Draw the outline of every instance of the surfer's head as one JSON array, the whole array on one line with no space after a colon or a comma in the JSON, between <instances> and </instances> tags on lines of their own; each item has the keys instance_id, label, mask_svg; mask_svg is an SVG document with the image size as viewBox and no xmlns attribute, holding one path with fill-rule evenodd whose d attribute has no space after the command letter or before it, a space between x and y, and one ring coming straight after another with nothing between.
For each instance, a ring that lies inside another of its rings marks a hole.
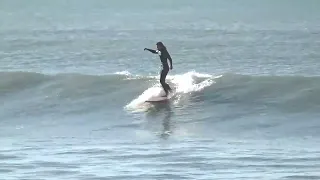
<instances>
[{"instance_id":1,"label":"surfer's head","mask_svg":"<svg viewBox=\"0 0 320 180\"><path fill-rule=\"evenodd\" d=\"M166 48L162 42L158 42L156 43L157 47L158 50L165 49L166 49Z\"/></svg>"}]
</instances>

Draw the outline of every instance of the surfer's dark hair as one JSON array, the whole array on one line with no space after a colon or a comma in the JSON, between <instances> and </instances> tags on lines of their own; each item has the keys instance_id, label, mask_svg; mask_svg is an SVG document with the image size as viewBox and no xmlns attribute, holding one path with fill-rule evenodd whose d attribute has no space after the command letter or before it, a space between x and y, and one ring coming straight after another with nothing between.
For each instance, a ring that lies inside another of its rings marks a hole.
<instances>
[{"instance_id":1,"label":"surfer's dark hair","mask_svg":"<svg viewBox=\"0 0 320 180\"><path fill-rule=\"evenodd\" d=\"M166 49L165 45L161 42L157 42L156 45L158 45L165 49Z\"/></svg>"}]
</instances>

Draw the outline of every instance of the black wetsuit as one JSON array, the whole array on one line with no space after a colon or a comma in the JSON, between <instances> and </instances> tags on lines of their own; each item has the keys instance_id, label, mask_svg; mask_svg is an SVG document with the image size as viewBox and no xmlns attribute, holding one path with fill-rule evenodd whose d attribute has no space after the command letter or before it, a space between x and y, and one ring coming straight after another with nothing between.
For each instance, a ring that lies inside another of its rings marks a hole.
<instances>
[{"instance_id":1,"label":"black wetsuit","mask_svg":"<svg viewBox=\"0 0 320 180\"><path fill-rule=\"evenodd\" d=\"M166 77L169 71L169 66L167 60L168 59L169 59L171 67L172 67L172 61L171 57L169 53L166 49L159 50L155 50L146 48L144 49L150 51L150 52L155 54L159 54L162 65L162 69L160 75L160 82L167 96L168 92L172 90L169 85L165 82Z\"/></svg>"}]
</instances>

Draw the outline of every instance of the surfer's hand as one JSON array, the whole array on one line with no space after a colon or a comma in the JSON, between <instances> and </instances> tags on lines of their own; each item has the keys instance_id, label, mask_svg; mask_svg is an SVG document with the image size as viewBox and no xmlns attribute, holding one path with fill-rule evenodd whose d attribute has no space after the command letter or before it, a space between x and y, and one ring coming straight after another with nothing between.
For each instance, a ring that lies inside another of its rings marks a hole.
<instances>
[{"instance_id":1,"label":"surfer's hand","mask_svg":"<svg viewBox=\"0 0 320 180\"><path fill-rule=\"evenodd\" d=\"M172 68L174 67L170 66L170 70L174 69Z\"/></svg>"},{"instance_id":2,"label":"surfer's hand","mask_svg":"<svg viewBox=\"0 0 320 180\"><path fill-rule=\"evenodd\" d=\"M144 52L146 49L148 48L144 48Z\"/></svg>"}]
</instances>

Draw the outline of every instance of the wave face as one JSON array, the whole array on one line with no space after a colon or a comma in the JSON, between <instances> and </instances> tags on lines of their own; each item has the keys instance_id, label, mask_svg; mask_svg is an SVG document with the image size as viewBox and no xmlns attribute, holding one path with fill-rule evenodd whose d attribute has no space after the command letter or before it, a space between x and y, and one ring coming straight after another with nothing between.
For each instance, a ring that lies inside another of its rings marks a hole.
<instances>
[{"instance_id":1,"label":"wave face","mask_svg":"<svg viewBox=\"0 0 320 180\"><path fill-rule=\"evenodd\" d=\"M178 97L190 96L194 97L194 102L200 102L207 107L214 106L218 104L232 104L244 107L255 107L259 106L271 110L285 113L312 112L319 112L320 108L320 77L286 76L253 76L234 74L212 75L199 73L191 71L187 73L169 76L167 78L168 83L174 88ZM133 75L128 72L119 72L114 74L106 75L63 74L49 75L27 72L1 72L0 89L0 96L6 104L19 96L20 101L40 98L48 99L81 101L86 99L88 104L93 99L98 97L108 99L105 103L109 104L117 102L125 103L123 107L132 108L142 103L149 98L163 92L158 82L158 76L145 76Z\"/></svg>"},{"instance_id":2,"label":"wave face","mask_svg":"<svg viewBox=\"0 0 320 180\"><path fill-rule=\"evenodd\" d=\"M295 112L318 112L320 107L320 97L317 95L320 91L320 77L287 76L248 76L242 75L228 74L218 79L218 80L214 87L211 88L207 98L216 97L216 100L223 102L229 102L241 105L261 105L278 111L294 113ZM210 92L214 92L210 97Z\"/></svg>"},{"instance_id":3,"label":"wave face","mask_svg":"<svg viewBox=\"0 0 320 180\"><path fill-rule=\"evenodd\" d=\"M286 76L255 76L235 74L227 74L213 75L191 71L187 73L167 76L167 81L174 90L174 94L168 103L146 103L145 101L164 92L159 84L159 76L134 75L129 72L119 72L107 75L63 74L50 75L28 72L0 72L0 99L3 105L0 111L0 118L13 121L24 119L32 119L37 122L41 119L47 119L51 123L52 119L91 119L105 119L110 123L123 123L129 126L126 120L130 114L139 119L143 118L134 114L141 113L154 118L159 118L155 113L164 111L174 113L176 123L203 123L202 133L220 132L219 136L233 129L232 133L252 134L257 132L272 135L317 135L320 124L317 120L320 112L320 77Z\"/></svg>"}]
</instances>

